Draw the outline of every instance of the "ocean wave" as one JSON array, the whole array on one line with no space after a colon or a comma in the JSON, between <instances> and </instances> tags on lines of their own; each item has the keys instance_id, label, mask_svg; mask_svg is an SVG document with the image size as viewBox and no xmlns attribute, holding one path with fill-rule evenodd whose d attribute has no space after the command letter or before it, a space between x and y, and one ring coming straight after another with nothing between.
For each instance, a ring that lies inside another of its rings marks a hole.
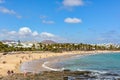
<instances>
[{"instance_id":1,"label":"ocean wave","mask_svg":"<svg viewBox=\"0 0 120 80\"><path fill-rule=\"evenodd\" d=\"M43 63L42 66L44 68L54 71L60 71L64 70L64 68L60 69L57 69L49 67L45 64L48 64L50 62L47 61Z\"/></svg>"}]
</instances>

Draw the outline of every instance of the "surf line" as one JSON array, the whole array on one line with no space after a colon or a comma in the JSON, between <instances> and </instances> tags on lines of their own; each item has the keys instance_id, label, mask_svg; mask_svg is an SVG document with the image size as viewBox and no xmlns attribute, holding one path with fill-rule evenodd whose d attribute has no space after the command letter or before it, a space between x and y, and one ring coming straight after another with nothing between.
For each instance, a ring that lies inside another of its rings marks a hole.
<instances>
[{"instance_id":1,"label":"surf line","mask_svg":"<svg viewBox=\"0 0 120 80\"><path fill-rule=\"evenodd\" d=\"M60 69L56 69L46 66L46 64L50 63L47 61L43 63L42 66L44 68L54 71L60 71L64 70L64 68Z\"/></svg>"}]
</instances>

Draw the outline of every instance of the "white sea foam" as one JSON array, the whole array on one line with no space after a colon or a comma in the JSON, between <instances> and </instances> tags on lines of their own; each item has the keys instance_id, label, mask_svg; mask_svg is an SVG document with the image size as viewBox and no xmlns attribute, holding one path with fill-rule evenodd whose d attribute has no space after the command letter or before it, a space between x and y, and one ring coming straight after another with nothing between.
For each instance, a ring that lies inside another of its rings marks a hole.
<instances>
[{"instance_id":1,"label":"white sea foam","mask_svg":"<svg viewBox=\"0 0 120 80\"><path fill-rule=\"evenodd\" d=\"M46 64L50 63L47 61L43 63L42 66L44 68L54 71L61 71L65 68L60 69L56 69L46 66Z\"/></svg>"}]
</instances>

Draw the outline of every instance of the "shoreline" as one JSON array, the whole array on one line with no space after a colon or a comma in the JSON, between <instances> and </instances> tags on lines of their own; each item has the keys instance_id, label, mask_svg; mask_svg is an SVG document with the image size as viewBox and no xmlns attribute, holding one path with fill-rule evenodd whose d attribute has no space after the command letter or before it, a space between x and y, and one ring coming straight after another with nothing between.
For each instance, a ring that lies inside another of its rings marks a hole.
<instances>
[{"instance_id":1,"label":"shoreline","mask_svg":"<svg viewBox=\"0 0 120 80\"><path fill-rule=\"evenodd\" d=\"M95 53L91 52L90 53L88 52L84 52L87 54L80 53L82 54L77 54L67 57L63 59L62 60L58 58L58 59L55 60L57 61L53 60L49 61L45 61L42 65L42 67L43 67L50 70L51 71L60 71L67 70L64 68L56 68L56 66L54 66L56 63L61 62L64 60L66 60L70 58L79 57L83 57L92 55L103 54L109 54L107 53L111 54L112 52L112 54L117 53L119 53L120 51L114 51L110 52L112 51L104 51L106 52L101 51L103 52L99 51L97 52L93 52ZM77 70L80 71L90 71L92 70ZM100 71L94 70L93 71L98 72Z\"/></svg>"},{"instance_id":2,"label":"shoreline","mask_svg":"<svg viewBox=\"0 0 120 80\"><path fill-rule=\"evenodd\" d=\"M120 51L72 51L60 53L45 52L32 53L31 51L27 51L29 52L25 52L24 54L12 54L2 55L0 58L1 62L0 60L0 69L1 73L0 71L0 76L5 76L7 75L6 71L7 73L7 70L14 70L16 74L17 73L21 73L20 69L19 69L21 64L25 63L26 62L31 62L29 61L44 59L48 60L50 57L51 59L50 61L57 59L57 57L61 57L61 59L65 57L67 58L71 56L80 55L87 55L97 53L95 54L102 53L100 54L105 53L116 52L114 53L119 52L120 52ZM43 67L42 65L44 64L39 65L42 67ZM45 61L41 62L44 63L44 62ZM45 69L46 71L48 70L46 69ZM4 62L6 63L3 63Z\"/></svg>"}]
</instances>

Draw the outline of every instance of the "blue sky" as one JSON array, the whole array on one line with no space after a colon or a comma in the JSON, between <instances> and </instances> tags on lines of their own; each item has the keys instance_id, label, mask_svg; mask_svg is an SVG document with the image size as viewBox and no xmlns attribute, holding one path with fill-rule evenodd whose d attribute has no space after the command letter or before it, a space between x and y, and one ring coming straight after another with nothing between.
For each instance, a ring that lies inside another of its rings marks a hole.
<instances>
[{"instance_id":1,"label":"blue sky","mask_svg":"<svg viewBox=\"0 0 120 80\"><path fill-rule=\"evenodd\" d=\"M32 41L40 41L48 39L53 40L59 42L66 42L81 43L79 42L88 43L120 43L120 30L119 32L120 26L120 0L0 0L0 40L5 40L3 39L12 40Z\"/></svg>"}]
</instances>

